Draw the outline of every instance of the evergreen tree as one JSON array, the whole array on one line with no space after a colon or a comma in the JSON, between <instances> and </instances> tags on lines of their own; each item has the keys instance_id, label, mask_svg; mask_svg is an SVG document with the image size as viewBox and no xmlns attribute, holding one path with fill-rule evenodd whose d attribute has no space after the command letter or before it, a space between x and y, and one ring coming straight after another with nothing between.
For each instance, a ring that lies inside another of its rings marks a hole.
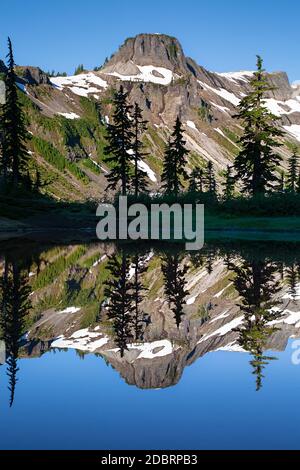
<instances>
[{"instance_id":1,"label":"evergreen tree","mask_svg":"<svg viewBox=\"0 0 300 470\"><path fill-rule=\"evenodd\" d=\"M128 190L130 189L130 163L132 160L132 141L133 137L132 126L132 121L130 115L132 108L132 106L128 104L128 93L124 91L123 85L121 86L119 91L115 93L113 102L115 108L113 116L113 124L108 124L107 129L109 145L105 147L104 152L107 156L104 161L111 164L113 168L107 177L109 183L107 188L115 190L121 181L121 187L122 195L126 195Z\"/></svg>"},{"instance_id":2,"label":"evergreen tree","mask_svg":"<svg viewBox=\"0 0 300 470\"><path fill-rule=\"evenodd\" d=\"M145 322L144 321L145 317L145 313L140 309L140 303L142 302L146 289L143 285L140 279L141 275L148 269L145 266L146 258L145 256L141 257L138 253L134 257L132 267L133 265L134 273L132 284L133 292L133 304L132 321L134 337L136 341L143 339Z\"/></svg>"},{"instance_id":3,"label":"evergreen tree","mask_svg":"<svg viewBox=\"0 0 300 470\"><path fill-rule=\"evenodd\" d=\"M296 267L294 263L286 269L286 280L289 287L288 292L288 293L292 298L295 302L297 295L297 294L298 273Z\"/></svg>"},{"instance_id":4,"label":"evergreen tree","mask_svg":"<svg viewBox=\"0 0 300 470\"><path fill-rule=\"evenodd\" d=\"M134 133L133 142L133 160L134 166L133 187L135 196L137 197L139 193L147 192L148 181L147 183L147 174L138 167L138 163L143 160L146 155L142 150L143 148L143 144L140 139L141 134L147 129L147 121L143 120L142 111L138 104L139 103L135 103L133 114L133 135Z\"/></svg>"},{"instance_id":5,"label":"evergreen tree","mask_svg":"<svg viewBox=\"0 0 300 470\"><path fill-rule=\"evenodd\" d=\"M234 194L235 184L235 180L232 174L232 167L228 165L224 177L225 175L225 181L223 185L224 191L223 189L224 198L227 200L233 199L232 198Z\"/></svg>"},{"instance_id":6,"label":"evergreen tree","mask_svg":"<svg viewBox=\"0 0 300 470\"><path fill-rule=\"evenodd\" d=\"M74 75L78 75L84 72L85 70L83 64L79 64L76 68L74 72Z\"/></svg>"},{"instance_id":7,"label":"evergreen tree","mask_svg":"<svg viewBox=\"0 0 300 470\"><path fill-rule=\"evenodd\" d=\"M28 283L28 272L21 265L21 261L12 255L10 259L6 256L4 260L4 266L3 275L0 281L0 322L1 334L6 346L6 352L7 374L9 378L10 402L11 407L14 400L18 368L17 363L19 352L19 342L21 337L24 333L24 322L30 308L30 303L29 299L30 289Z\"/></svg>"},{"instance_id":8,"label":"evergreen tree","mask_svg":"<svg viewBox=\"0 0 300 470\"><path fill-rule=\"evenodd\" d=\"M187 179L187 175L185 170L187 151L185 147L186 142L183 137L183 131L182 124L178 116L176 122L176 123L170 140L166 149L163 169L162 178L163 183L162 187L166 194L177 196L183 187L183 181Z\"/></svg>"},{"instance_id":9,"label":"evergreen tree","mask_svg":"<svg viewBox=\"0 0 300 470\"><path fill-rule=\"evenodd\" d=\"M190 180L189 188L189 192L197 193L201 193L203 192L204 178L204 172L202 168L194 168L191 173L189 180Z\"/></svg>"},{"instance_id":10,"label":"evergreen tree","mask_svg":"<svg viewBox=\"0 0 300 470\"><path fill-rule=\"evenodd\" d=\"M282 169L282 171L280 171L280 174L278 186L278 191L280 194L284 194L285 190L285 184L286 176L285 178L285 173Z\"/></svg>"},{"instance_id":11,"label":"evergreen tree","mask_svg":"<svg viewBox=\"0 0 300 470\"><path fill-rule=\"evenodd\" d=\"M280 289L279 282L276 278L277 270L277 265L267 260L250 259L252 260L244 260L230 264L229 269L235 273L233 281L234 286L241 298L239 307L244 316L244 320L242 326L236 329L239 334L238 344L251 354L253 358L250 362L253 369L253 373L256 377L256 391L260 390L262 386L263 371L269 361L275 358L264 355L264 351L267 347L267 341L276 330L276 327L270 325L270 322L276 320L281 316L281 312L275 308L280 302L275 300Z\"/></svg>"},{"instance_id":12,"label":"evergreen tree","mask_svg":"<svg viewBox=\"0 0 300 470\"><path fill-rule=\"evenodd\" d=\"M132 320L133 308L133 304L132 283L129 278L130 259L126 254L122 253L121 257L115 254L109 259L107 267L110 273L110 278L106 281L105 294L109 300L108 307L108 318L112 320L113 324L113 328L116 336L116 343L120 350L121 357L124 357L124 351L128 349L127 345L133 338L132 332L133 318Z\"/></svg>"},{"instance_id":13,"label":"evergreen tree","mask_svg":"<svg viewBox=\"0 0 300 470\"><path fill-rule=\"evenodd\" d=\"M286 188L287 186L287 191L293 194L295 194L297 189L297 181L298 177L299 169L298 161L299 157L297 153L297 148L295 145L292 150L292 154L289 159L288 166L287 181Z\"/></svg>"},{"instance_id":14,"label":"evergreen tree","mask_svg":"<svg viewBox=\"0 0 300 470\"><path fill-rule=\"evenodd\" d=\"M243 182L244 188L247 192L253 196L264 194L269 189L273 187L278 180L275 171L281 160L280 156L276 153L275 149L281 145L277 139L284 134L276 126L277 117L270 112L264 105L264 97L267 92L273 89L268 83L262 66L263 62L261 57L257 56L257 70L250 82L252 89L248 95L242 99L239 105L239 113L235 117L240 119L244 126L244 133L238 142L242 148L235 160L234 166L237 173L237 177Z\"/></svg>"},{"instance_id":15,"label":"evergreen tree","mask_svg":"<svg viewBox=\"0 0 300 470\"><path fill-rule=\"evenodd\" d=\"M216 259L215 252L215 250L213 249L209 249L206 254L205 263L205 267L209 275L212 274L213 270L213 264Z\"/></svg>"},{"instance_id":16,"label":"evergreen tree","mask_svg":"<svg viewBox=\"0 0 300 470\"><path fill-rule=\"evenodd\" d=\"M175 321L178 328L180 326L184 312L183 308L186 303L185 299L189 292L186 289L186 283L185 276L188 270L188 265L181 266L182 261L182 257L177 254L166 254L162 259L162 263L161 267L164 279L165 287L165 291L168 301L169 306L174 314Z\"/></svg>"},{"instance_id":17,"label":"evergreen tree","mask_svg":"<svg viewBox=\"0 0 300 470\"><path fill-rule=\"evenodd\" d=\"M12 182L14 187L17 187L20 182L26 180L27 170L28 153L25 146L25 142L29 137L25 123L25 119L21 103L18 98L18 92L16 82L15 66L11 41L8 37L8 45L9 51L8 56L7 72L5 80L6 84L6 102L3 107L2 125L4 131L2 151L2 170L5 182L7 181L8 171L12 171Z\"/></svg>"},{"instance_id":18,"label":"evergreen tree","mask_svg":"<svg viewBox=\"0 0 300 470\"><path fill-rule=\"evenodd\" d=\"M214 171L213 163L210 160L207 164L205 176L206 180L206 184L209 195L214 198L216 197L216 181Z\"/></svg>"},{"instance_id":19,"label":"evergreen tree","mask_svg":"<svg viewBox=\"0 0 300 470\"><path fill-rule=\"evenodd\" d=\"M296 189L297 194L300 194L300 171L298 174Z\"/></svg>"}]
</instances>

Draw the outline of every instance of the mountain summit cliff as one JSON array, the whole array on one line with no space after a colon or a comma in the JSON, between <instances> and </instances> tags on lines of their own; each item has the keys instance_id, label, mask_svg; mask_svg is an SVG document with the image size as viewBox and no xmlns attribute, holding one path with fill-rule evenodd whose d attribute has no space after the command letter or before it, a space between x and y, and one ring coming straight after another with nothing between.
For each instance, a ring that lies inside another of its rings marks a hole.
<instances>
[{"instance_id":1,"label":"mountain summit cliff","mask_svg":"<svg viewBox=\"0 0 300 470\"><path fill-rule=\"evenodd\" d=\"M185 56L181 45L177 39L166 35L154 34L140 34L133 38L128 38L104 68L104 71L109 71L118 72L124 74L132 74L139 72L135 65L145 66L154 65L152 66L166 68L176 73L187 73L188 69Z\"/></svg>"}]
</instances>

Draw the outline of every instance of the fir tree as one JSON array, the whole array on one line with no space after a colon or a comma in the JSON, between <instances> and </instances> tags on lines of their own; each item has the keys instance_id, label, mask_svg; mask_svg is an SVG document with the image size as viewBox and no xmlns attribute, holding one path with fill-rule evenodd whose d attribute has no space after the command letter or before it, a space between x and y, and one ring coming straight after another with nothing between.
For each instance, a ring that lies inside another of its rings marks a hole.
<instances>
[{"instance_id":1,"label":"fir tree","mask_svg":"<svg viewBox=\"0 0 300 470\"><path fill-rule=\"evenodd\" d=\"M107 267L111 276L106 283L105 294L109 298L108 309L108 318L112 320L113 324L113 328L116 336L116 343L120 350L121 357L124 357L124 351L128 349L128 343L133 338L132 331L133 319L132 321L133 305L132 283L129 278L129 273L130 259L126 254L122 253L121 257L117 255L110 257Z\"/></svg>"},{"instance_id":2,"label":"fir tree","mask_svg":"<svg viewBox=\"0 0 300 470\"><path fill-rule=\"evenodd\" d=\"M28 273L21 264L13 255L11 258L5 257L3 275L0 281L0 324L2 335L6 345L7 367L7 374L9 378L10 402L11 407L14 400L18 368L17 363L19 352L19 342L21 337L24 333L25 318L29 311L30 307L30 303L29 299L30 289L28 283Z\"/></svg>"},{"instance_id":3,"label":"fir tree","mask_svg":"<svg viewBox=\"0 0 300 470\"><path fill-rule=\"evenodd\" d=\"M163 169L162 178L163 183L162 187L166 194L177 196L183 187L183 181L187 179L187 175L185 170L187 151L185 147L186 142L184 141L183 134L182 124L178 116L176 122L176 123L170 140L166 149Z\"/></svg>"},{"instance_id":4,"label":"fir tree","mask_svg":"<svg viewBox=\"0 0 300 470\"><path fill-rule=\"evenodd\" d=\"M298 177L299 169L298 161L299 157L297 153L297 147L293 147L292 152L292 154L289 159L288 166L287 181L286 183L287 191L293 194L295 194L297 189L297 181Z\"/></svg>"},{"instance_id":5,"label":"fir tree","mask_svg":"<svg viewBox=\"0 0 300 470\"><path fill-rule=\"evenodd\" d=\"M178 328L180 326L184 312L183 308L186 303L186 296L188 295L188 291L186 289L186 283L185 276L188 270L188 265L181 266L182 258L177 254L168 254L163 257L161 267L164 279L165 287L165 291L168 301L169 306L174 314L175 321Z\"/></svg>"},{"instance_id":6,"label":"fir tree","mask_svg":"<svg viewBox=\"0 0 300 470\"><path fill-rule=\"evenodd\" d=\"M298 174L296 189L297 194L300 194L300 171Z\"/></svg>"},{"instance_id":7,"label":"fir tree","mask_svg":"<svg viewBox=\"0 0 300 470\"><path fill-rule=\"evenodd\" d=\"M190 177L189 192L197 193L201 193L203 192L204 178L204 172L202 168L194 168L191 173Z\"/></svg>"},{"instance_id":8,"label":"fir tree","mask_svg":"<svg viewBox=\"0 0 300 470\"><path fill-rule=\"evenodd\" d=\"M2 151L2 171L4 176L4 180L7 181L8 171L12 171L12 178L13 186L17 187L21 180L26 180L27 170L28 153L25 146L25 142L29 137L25 124L25 119L21 103L18 98L18 92L16 82L15 66L11 41L8 37L8 45L9 51L8 56L7 72L5 80L6 86L6 102L3 107L2 125L4 133Z\"/></svg>"},{"instance_id":9,"label":"fir tree","mask_svg":"<svg viewBox=\"0 0 300 470\"><path fill-rule=\"evenodd\" d=\"M285 182L286 178L285 173L282 169L280 172L280 174L278 186L278 191L280 194L284 194L285 190Z\"/></svg>"},{"instance_id":10,"label":"fir tree","mask_svg":"<svg viewBox=\"0 0 300 470\"><path fill-rule=\"evenodd\" d=\"M262 386L263 372L268 362L275 358L264 355L264 351L267 346L267 341L272 334L276 331L276 327L270 325L270 322L276 320L281 316L281 312L275 308L280 302L275 300L280 290L279 282L276 278L277 270L276 264L263 260L252 259L239 262L231 263L229 269L235 273L233 281L234 286L241 298L239 307L244 316L244 320L242 326L235 329L239 334L238 344L251 354L253 358L250 362L253 369L253 373L256 377L256 391L260 390Z\"/></svg>"},{"instance_id":11,"label":"fir tree","mask_svg":"<svg viewBox=\"0 0 300 470\"><path fill-rule=\"evenodd\" d=\"M207 165L205 174L207 190L210 196L214 198L215 196L216 198L216 181L214 171L213 163L210 160Z\"/></svg>"},{"instance_id":12,"label":"fir tree","mask_svg":"<svg viewBox=\"0 0 300 470\"><path fill-rule=\"evenodd\" d=\"M224 176L225 178L225 180L223 185L224 191L223 189L224 198L227 200L233 199L232 198L234 194L235 184L235 180L232 174L232 167L228 165Z\"/></svg>"},{"instance_id":13,"label":"fir tree","mask_svg":"<svg viewBox=\"0 0 300 470\"><path fill-rule=\"evenodd\" d=\"M263 194L269 189L273 187L278 181L275 171L282 158L276 153L275 149L281 145L277 139L284 134L276 126L277 117L270 112L264 105L264 97L267 92L274 89L268 84L262 65L264 61L257 55L257 70L250 82L252 89L248 95L242 99L239 105L239 113L236 117L242 121L244 128L244 132L239 142L242 149L235 160L234 166L237 173L237 177L243 182L244 188L250 195L255 196Z\"/></svg>"},{"instance_id":14,"label":"fir tree","mask_svg":"<svg viewBox=\"0 0 300 470\"><path fill-rule=\"evenodd\" d=\"M134 133L133 142L133 160L134 166L133 187L135 196L137 197L139 193L147 192L148 181L147 183L147 174L139 168L138 163L143 160L146 155L143 151L143 144L140 139L141 134L147 129L147 121L143 120L141 107L140 109L138 103L135 103L133 114L133 135Z\"/></svg>"},{"instance_id":15,"label":"fir tree","mask_svg":"<svg viewBox=\"0 0 300 470\"><path fill-rule=\"evenodd\" d=\"M145 266L146 257L144 256L142 257L136 254L133 260L133 264L134 274L132 282L133 294L133 304L132 321L134 337L136 341L143 339L145 322L144 321L145 317L145 313L140 309L140 304L144 297L144 293L146 290L141 281L141 276L147 269Z\"/></svg>"},{"instance_id":16,"label":"fir tree","mask_svg":"<svg viewBox=\"0 0 300 470\"><path fill-rule=\"evenodd\" d=\"M132 126L132 121L130 117L132 106L128 104L128 93L124 91L123 85L121 86L119 91L115 93L113 102L115 108L113 116L113 124L109 124L107 127L108 139L109 145L105 147L104 152L107 156L104 161L108 163L113 167L107 178L109 182L107 189L116 189L119 183L121 183L121 187L122 195L126 195L128 190L130 189L130 163L132 160L132 141L133 137Z\"/></svg>"},{"instance_id":17,"label":"fir tree","mask_svg":"<svg viewBox=\"0 0 300 470\"><path fill-rule=\"evenodd\" d=\"M84 72L85 70L83 64L79 64L76 68L74 72L74 75L78 75Z\"/></svg>"},{"instance_id":18,"label":"fir tree","mask_svg":"<svg viewBox=\"0 0 300 470\"><path fill-rule=\"evenodd\" d=\"M286 279L289 289L288 288L288 293L292 298L295 302L297 295L298 273L295 264L292 264L291 266L286 269Z\"/></svg>"}]
</instances>

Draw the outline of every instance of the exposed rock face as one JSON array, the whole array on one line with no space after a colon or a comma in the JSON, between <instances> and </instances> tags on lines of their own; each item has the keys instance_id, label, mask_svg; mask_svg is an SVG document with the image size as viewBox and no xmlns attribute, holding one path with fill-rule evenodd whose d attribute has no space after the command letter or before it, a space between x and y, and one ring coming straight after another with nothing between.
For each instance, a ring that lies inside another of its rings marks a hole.
<instances>
[{"instance_id":1,"label":"exposed rock face","mask_svg":"<svg viewBox=\"0 0 300 470\"><path fill-rule=\"evenodd\" d=\"M46 73L42 71L39 67L25 66L21 66L23 67L16 67L16 71L19 76L25 80L30 85L39 85L43 84L46 85L50 85L50 81L49 78Z\"/></svg>"},{"instance_id":2,"label":"exposed rock face","mask_svg":"<svg viewBox=\"0 0 300 470\"><path fill-rule=\"evenodd\" d=\"M130 73L134 74L138 70L133 66L138 65L142 66L151 65L169 69L176 73L187 73L188 69L185 56L181 46L177 39L166 35L152 34L141 34L133 38L127 39L124 44L112 58L104 69L104 71L109 71L118 72L125 75Z\"/></svg>"}]
</instances>

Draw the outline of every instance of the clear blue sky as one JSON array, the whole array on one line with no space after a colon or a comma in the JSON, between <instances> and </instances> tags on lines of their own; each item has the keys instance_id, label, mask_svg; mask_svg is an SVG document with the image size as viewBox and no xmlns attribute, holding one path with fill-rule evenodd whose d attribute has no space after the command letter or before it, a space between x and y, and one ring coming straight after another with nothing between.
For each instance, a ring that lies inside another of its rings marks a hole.
<instances>
[{"instance_id":1,"label":"clear blue sky","mask_svg":"<svg viewBox=\"0 0 300 470\"><path fill-rule=\"evenodd\" d=\"M37 65L46 70L53 69L72 73L76 65L82 63L88 68L102 64L106 56L110 56L127 37L143 32L164 33L176 36L182 43L185 53L210 70L217 71L228 71L254 69L256 53L260 53L264 58L266 68L271 71L286 70L291 81L300 80L299 26L300 18L300 0L147 0L48 0L10 0L1 3L0 10L1 25L0 36L0 58L6 54L6 38L9 34L13 41L17 63L25 65Z\"/></svg>"}]
</instances>

